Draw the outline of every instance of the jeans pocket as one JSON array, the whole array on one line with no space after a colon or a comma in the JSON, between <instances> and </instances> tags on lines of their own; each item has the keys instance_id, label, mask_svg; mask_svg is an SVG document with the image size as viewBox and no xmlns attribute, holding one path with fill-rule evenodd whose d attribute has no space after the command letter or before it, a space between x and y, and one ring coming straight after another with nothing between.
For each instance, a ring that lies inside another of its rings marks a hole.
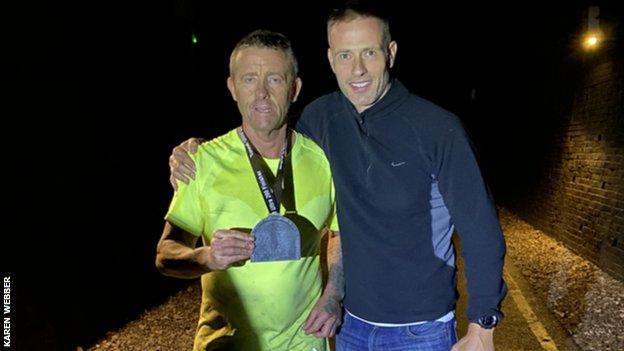
<instances>
[{"instance_id":1,"label":"jeans pocket","mask_svg":"<svg viewBox=\"0 0 624 351\"><path fill-rule=\"evenodd\" d=\"M446 323L434 321L432 322L427 322L415 325L406 326L405 329L407 333L410 337L419 338L430 338L444 335L446 332Z\"/></svg>"}]
</instances>

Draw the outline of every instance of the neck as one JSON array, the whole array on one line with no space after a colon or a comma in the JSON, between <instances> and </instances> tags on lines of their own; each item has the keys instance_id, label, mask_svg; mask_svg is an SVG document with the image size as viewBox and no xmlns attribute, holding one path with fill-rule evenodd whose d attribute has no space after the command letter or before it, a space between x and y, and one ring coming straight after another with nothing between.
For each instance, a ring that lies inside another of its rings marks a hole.
<instances>
[{"instance_id":1,"label":"neck","mask_svg":"<svg viewBox=\"0 0 624 351\"><path fill-rule=\"evenodd\" d=\"M357 112L360 114L366 110L370 108L380 101L383 97L387 94L391 87L391 82L388 82L383 92L376 101L375 101L370 105L364 107L358 108L357 106L355 107Z\"/></svg>"},{"instance_id":2,"label":"neck","mask_svg":"<svg viewBox=\"0 0 624 351\"><path fill-rule=\"evenodd\" d=\"M287 128L285 123L281 128L267 132L263 131L257 131L244 125L241 127L250 141L259 153L262 156L266 158L279 158L285 143Z\"/></svg>"}]
</instances>

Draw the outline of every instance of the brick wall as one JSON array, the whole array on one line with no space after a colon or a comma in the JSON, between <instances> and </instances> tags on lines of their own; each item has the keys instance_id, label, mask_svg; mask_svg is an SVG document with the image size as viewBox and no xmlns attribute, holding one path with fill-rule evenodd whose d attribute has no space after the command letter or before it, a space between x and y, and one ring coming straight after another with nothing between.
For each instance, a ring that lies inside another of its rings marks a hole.
<instances>
[{"instance_id":1,"label":"brick wall","mask_svg":"<svg viewBox=\"0 0 624 351\"><path fill-rule=\"evenodd\" d=\"M619 55L597 54L592 57L586 57L582 63L573 67L579 72L569 104L553 134L551 143L543 149L544 164L536 182L522 200L511 206L518 214L534 226L561 241L574 251L593 262L617 279L624 280L624 109L622 69L622 60L615 58Z\"/></svg>"}]
</instances>

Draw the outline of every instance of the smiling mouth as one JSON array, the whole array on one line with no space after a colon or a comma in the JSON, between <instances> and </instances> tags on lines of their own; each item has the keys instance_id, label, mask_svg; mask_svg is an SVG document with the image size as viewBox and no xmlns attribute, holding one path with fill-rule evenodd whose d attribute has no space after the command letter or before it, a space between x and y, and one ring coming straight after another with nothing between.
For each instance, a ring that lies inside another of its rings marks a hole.
<instances>
[{"instance_id":1,"label":"smiling mouth","mask_svg":"<svg viewBox=\"0 0 624 351\"><path fill-rule=\"evenodd\" d=\"M349 84L353 90L357 92L361 91L366 90L367 87L371 85L371 82L369 81L365 81L367 82L353 82L349 83Z\"/></svg>"}]
</instances>

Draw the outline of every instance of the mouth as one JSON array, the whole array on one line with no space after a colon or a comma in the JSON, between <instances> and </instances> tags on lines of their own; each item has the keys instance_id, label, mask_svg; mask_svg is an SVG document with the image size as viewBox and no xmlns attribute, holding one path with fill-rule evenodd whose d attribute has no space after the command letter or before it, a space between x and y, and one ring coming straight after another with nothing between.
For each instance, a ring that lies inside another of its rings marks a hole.
<instances>
[{"instance_id":1,"label":"mouth","mask_svg":"<svg viewBox=\"0 0 624 351\"><path fill-rule=\"evenodd\" d=\"M254 105L253 104L252 108L254 111L262 114L267 114L272 112L273 111L273 107L269 104L265 103L259 103Z\"/></svg>"},{"instance_id":2,"label":"mouth","mask_svg":"<svg viewBox=\"0 0 624 351\"><path fill-rule=\"evenodd\" d=\"M364 81L362 82L350 82L349 85L354 92L356 92L356 93L365 91L372 83L371 81Z\"/></svg>"}]
</instances>

